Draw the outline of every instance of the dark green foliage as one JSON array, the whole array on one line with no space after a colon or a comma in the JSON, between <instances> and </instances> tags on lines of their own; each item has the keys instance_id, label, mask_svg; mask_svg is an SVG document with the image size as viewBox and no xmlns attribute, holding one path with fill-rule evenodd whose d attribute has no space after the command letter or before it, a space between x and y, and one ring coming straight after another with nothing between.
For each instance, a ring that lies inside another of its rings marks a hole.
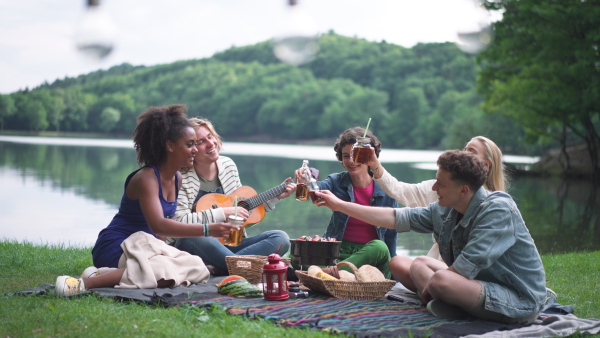
<instances>
[{"instance_id":1,"label":"dark green foliage","mask_svg":"<svg viewBox=\"0 0 600 338\"><path fill-rule=\"evenodd\" d=\"M488 112L499 113L517 121L526 133L527 141L545 143L553 140L565 146L584 142L588 146L592 167L599 171L600 141L600 53L600 6L598 1L569 1L537 0L529 1L503 0L488 2L488 6L503 10L503 19L495 24L496 40L490 49L480 55L478 61L482 68L478 83L479 89L485 97L484 110Z\"/></svg>"},{"instance_id":2,"label":"dark green foliage","mask_svg":"<svg viewBox=\"0 0 600 338\"><path fill-rule=\"evenodd\" d=\"M371 128L388 148L433 148L462 147L472 136L483 134L493 139L501 139L503 135L490 126L479 107L481 99L475 91L477 67L473 58L461 52L451 43L419 44L410 49L383 42L378 43L329 33L321 37L321 51L313 61L301 67L294 67L279 63L272 53L270 41L243 47L233 47L208 59L183 61L150 67L125 64L41 86L30 91L18 92L2 98L0 109L11 99L15 108L0 110L0 117L5 129L19 130L110 133L127 136L135 129L136 117L150 106L182 103L189 106L188 116L204 116L213 121L224 138L257 136L286 140L333 139L345 128L365 124L372 117ZM510 143L498 145L530 154L532 150L515 146L521 142L519 137L504 137ZM514 135L525 134L509 119L504 119L507 130L514 130ZM447 133L469 130L450 137ZM469 122L469 128L459 128L465 122Z\"/></svg>"}]
</instances>

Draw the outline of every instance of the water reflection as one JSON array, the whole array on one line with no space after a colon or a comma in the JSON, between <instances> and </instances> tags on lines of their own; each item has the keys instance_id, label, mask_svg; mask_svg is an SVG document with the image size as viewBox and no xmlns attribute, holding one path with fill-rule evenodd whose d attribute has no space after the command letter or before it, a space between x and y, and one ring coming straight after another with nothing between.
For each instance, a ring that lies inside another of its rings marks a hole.
<instances>
[{"instance_id":1,"label":"water reflection","mask_svg":"<svg viewBox=\"0 0 600 338\"><path fill-rule=\"evenodd\" d=\"M600 199L596 192L598 187L586 181L576 180L540 179L524 177L516 179L514 183L512 193L515 197L522 214L540 252L546 253L551 252L591 251L600 249Z\"/></svg>"},{"instance_id":2,"label":"water reflection","mask_svg":"<svg viewBox=\"0 0 600 338\"><path fill-rule=\"evenodd\" d=\"M0 167L0 185L2 189L0 196L0 202L3 211L0 216L1 231L0 237L19 240L26 240L36 243L49 244L64 243L69 246L92 246L96 235L107 223L116 211L114 205L110 205L101 200L95 200L88 197L82 197L81 191L74 188L57 187L52 179L42 179L30 170L17 170Z\"/></svg>"},{"instance_id":3,"label":"water reflection","mask_svg":"<svg viewBox=\"0 0 600 338\"><path fill-rule=\"evenodd\" d=\"M92 145L80 140L71 140L69 145L7 142L0 137L0 201L3 211L0 215L1 237L38 243L65 243L69 245L92 245L99 231L106 226L116 211L122 194L125 176L137 168L135 154L130 141L111 141L105 146ZM595 187L586 182L521 177L514 180L512 193L541 253L600 250L599 202ZM277 151L272 147L226 143L223 154L235 158L243 184L253 187L259 194L279 184L301 165L301 158L311 159L310 165L319 169L323 175L343 170L330 147L310 147L277 145ZM279 203L275 211L269 213L262 222L248 231L252 234L275 228L285 230L293 239L302 235L322 234L329 221L331 210L289 198ZM418 169L409 161L422 162L433 157L434 152L412 152L388 151L387 161L401 153L403 162L385 163L386 168L396 177L407 182L417 182L434 178L435 171ZM426 253L432 244L430 235L414 233L399 234L398 246L400 254L414 256ZM249 148L277 152L275 156L245 156ZM382 151L382 159L386 158L386 150Z\"/></svg>"}]
</instances>

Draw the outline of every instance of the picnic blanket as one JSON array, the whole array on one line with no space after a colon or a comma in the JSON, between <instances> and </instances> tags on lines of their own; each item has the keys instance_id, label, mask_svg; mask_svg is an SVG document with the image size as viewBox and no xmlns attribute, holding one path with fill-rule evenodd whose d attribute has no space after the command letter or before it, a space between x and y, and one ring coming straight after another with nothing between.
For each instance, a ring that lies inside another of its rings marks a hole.
<instances>
[{"instance_id":1,"label":"picnic blanket","mask_svg":"<svg viewBox=\"0 0 600 338\"><path fill-rule=\"evenodd\" d=\"M397 336L432 337L462 336L471 338L480 337L566 336L578 332L582 334L596 334L600 332L600 319L581 319L570 313L573 307L552 303L533 324L525 326L498 323L475 319L450 321L430 315L423 306L414 302L410 294L396 288L394 294L404 301L396 301L383 298L372 301L343 300L312 292L307 299L291 299L284 301L266 301L261 298L236 298L217 294L215 285L224 277L213 277L205 284L162 289L126 289L100 288L87 291L83 294L95 294L116 299L137 301L160 306L180 306L184 304L201 307L219 306L232 315L241 315L250 318L263 318L283 326L307 327L333 333L343 333L359 337ZM45 284L39 287L25 290L11 295L45 294L53 291L54 285Z\"/></svg>"},{"instance_id":2,"label":"picnic blanket","mask_svg":"<svg viewBox=\"0 0 600 338\"><path fill-rule=\"evenodd\" d=\"M424 337L454 337L472 333L481 334L496 330L503 330L516 327L508 327L503 324L477 320L450 321L430 315L424 307L383 299L368 301L345 300L319 294L313 294L306 299L295 299L277 302L267 301L261 298L247 299L238 299L224 296L207 300L187 301L187 303L195 306L208 307L215 305L226 309L229 314L241 315L251 318L261 318L272 321L283 326L303 327L321 330L332 333L343 333L359 337L403 336Z\"/></svg>"}]
</instances>

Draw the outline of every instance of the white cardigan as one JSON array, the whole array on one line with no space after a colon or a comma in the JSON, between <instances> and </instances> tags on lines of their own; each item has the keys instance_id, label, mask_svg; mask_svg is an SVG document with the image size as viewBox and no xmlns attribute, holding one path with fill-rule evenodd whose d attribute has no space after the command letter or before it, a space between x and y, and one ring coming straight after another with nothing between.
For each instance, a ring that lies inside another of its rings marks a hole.
<instances>
[{"instance_id":1,"label":"white cardigan","mask_svg":"<svg viewBox=\"0 0 600 338\"><path fill-rule=\"evenodd\" d=\"M425 207L434 202L438 199L438 194L431 188L437 180L429 180L413 184L399 181L390 174L383 168L384 172L380 178L375 180L385 193L389 196L395 199L398 203L408 207ZM427 254L427 256L440 260L441 258L438 245L434 240L434 244Z\"/></svg>"},{"instance_id":2,"label":"white cardigan","mask_svg":"<svg viewBox=\"0 0 600 338\"><path fill-rule=\"evenodd\" d=\"M182 184L178 195L177 206L173 219L185 223L192 223L197 224L221 222L226 222L225 216L223 208L208 209L200 212L193 212L192 207L198 194L201 189L201 183L195 170L192 169L182 174ZM229 158L221 155L217 161L218 176L225 195L230 195L235 191L242 186L236 164ZM276 197L264 203L265 209L268 212L273 209L280 200Z\"/></svg>"},{"instance_id":3,"label":"white cardigan","mask_svg":"<svg viewBox=\"0 0 600 338\"><path fill-rule=\"evenodd\" d=\"M398 203L408 207L425 207L434 202L439 198L436 192L431 189L436 180L429 180L413 184L399 181L390 174L384 169L383 175L380 178L375 180L385 193L389 196L395 199Z\"/></svg>"}]
</instances>

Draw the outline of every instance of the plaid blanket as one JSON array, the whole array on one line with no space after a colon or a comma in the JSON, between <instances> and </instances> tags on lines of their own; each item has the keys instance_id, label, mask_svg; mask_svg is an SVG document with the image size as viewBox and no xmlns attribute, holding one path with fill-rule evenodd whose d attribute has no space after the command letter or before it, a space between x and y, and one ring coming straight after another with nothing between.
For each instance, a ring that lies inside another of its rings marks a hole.
<instances>
[{"instance_id":1,"label":"plaid blanket","mask_svg":"<svg viewBox=\"0 0 600 338\"><path fill-rule=\"evenodd\" d=\"M179 302L201 307L207 307L216 306L224 308L228 313L235 315L241 315L251 318L261 318L272 321L283 326L307 327L333 333L343 333L359 337L403 336L424 337L437 337L460 336L471 334L480 334L496 330L506 330L518 327L518 325L510 325L474 319L449 321L429 314L425 307L383 299L368 301L344 300L318 294L314 294L306 299L291 299L284 301L266 301L261 298L253 298L245 299L219 295L209 299L205 293L203 299L194 300L194 296L189 297L185 300L173 298L162 301L166 303Z\"/></svg>"},{"instance_id":2,"label":"plaid blanket","mask_svg":"<svg viewBox=\"0 0 600 338\"><path fill-rule=\"evenodd\" d=\"M600 319L582 319L572 315L573 308L555 303L545 309L540 317L533 324L522 327L474 319L451 321L429 315L424 307L401 294L403 301L395 301L384 299L368 301L343 300L315 293L305 299L291 299L284 301L266 301L261 298L242 299L217 294L215 286L223 277L213 277L205 284L163 289L128 289L98 288L73 296L78 297L93 293L103 297L141 302L152 305L167 306L180 306L184 304L201 307L209 307L216 306L224 308L228 313L253 318L263 318L284 326L307 327L333 333L339 332L358 337L374 337L389 336L438 337L457 336L473 337L566 336L578 332L582 334L596 334L600 332ZM47 294L53 291L55 285L45 284L44 285L14 293L7 293L6 296Z\"/></svg>"}]
</instances>

